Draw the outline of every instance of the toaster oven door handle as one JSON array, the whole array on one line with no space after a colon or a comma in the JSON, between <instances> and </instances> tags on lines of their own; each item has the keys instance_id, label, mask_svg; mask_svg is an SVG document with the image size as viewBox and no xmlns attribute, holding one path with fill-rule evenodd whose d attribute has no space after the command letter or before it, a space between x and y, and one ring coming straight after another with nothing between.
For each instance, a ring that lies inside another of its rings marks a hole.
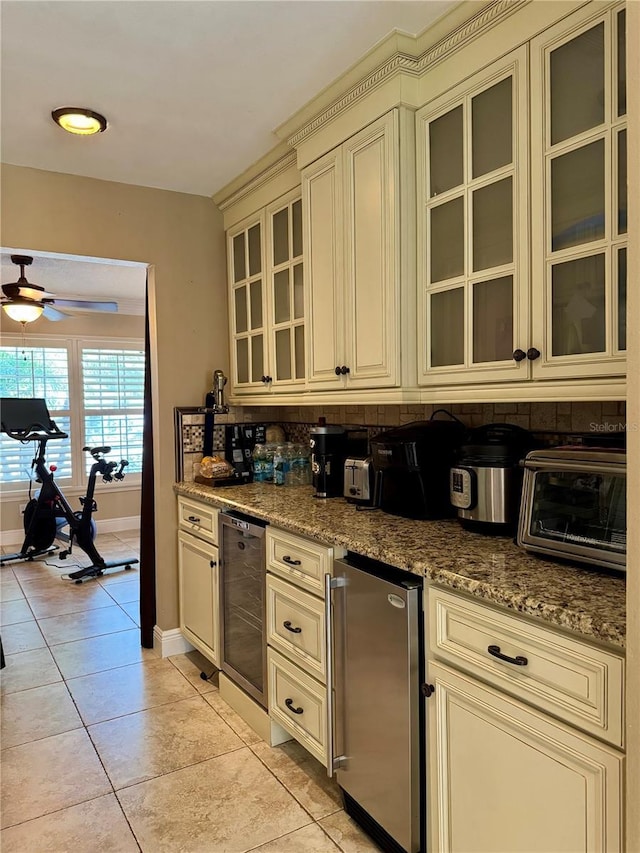
<instances>
[{"instance_id":1,"label":"toaster oven door handle","mask_svg":"<svg viewBox=\"0 0 640 853\"><path fill-rule=\"evenodd\" d=\"M502 653L499 646L495 645L489 645L487 650L489 654L499 659L514 665L521 666L527 666L528 660L526 657L519 655L515 657L511 657Z\"/></svg>"},{"instance_id":2,"label":"toaster oven door handle","mask_svg":"<svg viewBox=\"0 0 640 853\"><path fill-rule=\"evenodd\" d=\"M546 471L550 470L558 472L573 471L577 471L615 475L621 476L625 474L625 466L618 463L606 464L600 463L578 462L566 461L564 460L555 462L540 460L529 461L525 460L520 464L525 468L531 470L535 473L537 471Z\"/></svg>"}]
</instances>

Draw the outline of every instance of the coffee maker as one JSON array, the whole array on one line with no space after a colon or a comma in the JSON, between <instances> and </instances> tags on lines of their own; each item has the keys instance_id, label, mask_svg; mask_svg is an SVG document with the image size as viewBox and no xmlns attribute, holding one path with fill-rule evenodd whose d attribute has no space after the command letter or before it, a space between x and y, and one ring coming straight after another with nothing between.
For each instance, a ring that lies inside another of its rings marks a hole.
<instances>
[{"instance_id":1,"label":"coffee maker","mask_svg":"<svg viewBox=\"0 0 640 853\"><path fill-rule=\"evenodd\" d=\"M435 419L433 415L431 420L414 422L380 434L371 440L372 454L376 480L375 504L385 512L403 517L417 519L435 519L449 517L455 513L449 501L449 472L466 432L464 425L452 416L450 420Z\"/></svg>"},{"instance_id":2,"label":"coffee maker","mask_svg":"<svg viewBox=\"0 0 640 853\"><path fill-rule=\"evenodd\" d=\"M347 456L367 455L367 435L366 430L347 430L344 426L319 424L310 428L310 440L312 473L315 496L319 498L338 497L343 495L344 483L344 463Z\"/></svg>"}]
</instances>

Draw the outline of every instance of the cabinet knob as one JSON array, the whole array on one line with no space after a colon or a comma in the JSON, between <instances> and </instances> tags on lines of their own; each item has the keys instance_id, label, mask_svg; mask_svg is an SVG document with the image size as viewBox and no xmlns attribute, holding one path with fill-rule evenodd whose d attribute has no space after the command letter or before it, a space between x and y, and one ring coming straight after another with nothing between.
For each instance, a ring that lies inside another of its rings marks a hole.
<instances>
[{"instance_id":1,"label":"cabinet knob","mask_svg":"<svg viewBox=\"0 0 640 853\"><path fill-rule=\"evenodd\" d=\"M216 567L217 563L216 561L212 560L210 562L210 567L212 568Z\"/></svg>"},{"instance_id":2,"label":"cabinet knob","mask_svg":"<svg viewBox=\"0 0 640 853\"><path fill-rule=\"evenodd\" d=\"M336 366L335 369L335 374L338 376L342 375L341 374L341 370L340 366Z\"/></svg>"},{"instance_id":3,"label":"cabinet knob","mask_svg":"<svg viewBox=\"0 0 640 853\"><path fill-rule=\"evenodd\" d=\"M266 383L267 381L267 377L264 375L263 374L260 381L263 383Z\"/></svg>"},{"instance_id":4,"label":"cabinet knob","mask_svg":"<svg viewBox=\"0 0 640 853\"><path fill-rule=\"evenodd\" d=\"M349 374L350 372L350 368L346 366L343 365L340 369L340 373L343 375Z\"/></svg>"},{"instance_id":5,"label":"cabinet knob","mask_svg":"<svg viewBox=\"0 0 640 853\"><path fill-rule=\"evenodd\" d=\"M527 354L523 350L518 348L513 352L512 356L513 360L519 363L527 357Z\"/></svg>"},{"instance_id":6,"label":"cabinet knob","mask_svg":"<svg viewBox=\"0 0 640 853\"><path fill-rule=\"evenodd\" d=\"M539 358L541 354L537 348L533 347L527 350L526 356L531 362Z\"/></svg>"},{"instance_id":7,"label":"cabinet knob","mask_svg":"<svg viewBox=\"0 0 640 853\"><path fill-rule=\"evenodd\" d=\"M293 700L289 698L285 699L285 704L289 710L290 710L295 714L302 714L304 709L300 707L296 709L293 704Z\"/></svg>"},{"instance_id":8,"label":"cabinet knob","mask_svg":"<svg viewBox=\"0 0 640 853\"><path fill-rule=\"evenodd\" d=\"M267 375L267 376L264 377L264 381L268 384L268 383L272 382L272 377L271 377Z\"/></svg>"}]
</instances>

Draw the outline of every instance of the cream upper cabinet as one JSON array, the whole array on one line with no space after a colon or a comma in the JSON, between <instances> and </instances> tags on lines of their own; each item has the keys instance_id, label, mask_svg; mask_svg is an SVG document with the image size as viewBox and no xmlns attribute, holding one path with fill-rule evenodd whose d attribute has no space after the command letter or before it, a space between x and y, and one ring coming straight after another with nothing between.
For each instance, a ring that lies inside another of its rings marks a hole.
<instances>
[{"instance_id":1,"label":"cream upper cabinet","mask_svg":"<svg viewBox=\"0 0 640 853\"><path fill-rule=\"evenodd\" d=\"M230 295L230 316L233 389L235 394L250 395L301 390L305 380L305 320L303 270L302 212L301 191L297 189L280 198L272 204L230 229L227 235Z\"/></svg>"},{"instance_id":2,"label":"cream upper cabinet","mask_svg":"<svg viewBox=\"0 0 640 853\"><path fill-rule=\"evenodd\" d=\"M533 366L536 378L612 375L625 372L627 229L626 156L625 9L621 5L602 13L598 4L589 5L531 41L532 114L538 118L532 122L532 215L533 345L542 353Z\"/></svg>"},{"instance_id":3,"label":"cream upper cabinet","mask_svg":"<svg viewBox=\"0 0 640 853\"><path fill-rule=\"evenodd\" d=\"M513 352L529 348L528 135L527 50L524 46L434 101L417 113L418 249L418 377L421 384L460 384L498 380L505 381L528 379L528 361Z\"/></svg>"},{"instance_id":4,"label":"cream upper cabinet","mask_svg":"<svg viewBox=\"0 0 640 853\"><path fill-rule=\"evenodd\" d=\"M302 171L303 213L307 258L305 282L309 315L307 352L309 369L308 384L309 389L354 389L396 386L400 380L399 335L398 327L400 294L398 241L399 227L399 118L397 110L393 110Z\"/></svg>"},{"instance_id":5,"label":"cream upper cabinet","mask_svg":"<svg viewBox=\"0 0 640 853\"><path fill-rule=\"evenodd\" d=\"M255 393L256 389L264 391L268 384L267 346L265 321L267 305L265 291L265 215L263 211L241 222L227 233L227 249L229 290L230 338L231 349L232 379L235 393Z\"/></svg>"},{"instance_id":6,"label":"cream upper cabinet","mask_svg":"<svg viewBox=\"0 0 640 853\"><path fill-rule=\"evenodd\" d=\"M344 341L344 288L342 237L342 158L340 149L334 149L304 170L302 184L303 222L306 253L305 278L306 302L308 309L308 333L307 348L308 380L311 387L342 387L343 379L334 369L345 362Z\"/></svg>"},{"instance_id":7,"label":"cream upper cabinet","mask_svg":"<svg viewBox=\"0 0 640 853\"><path fill-rule=\"evenodd\" d=\"M303 267L302 206L300 190L296 190L267 208L266 214L267 230L267 277L268 283L267 294L269 366L267 372L270 378L268 384L274 390L294 390L305 383L305 317Z\"/></svg>"}]
</instances>

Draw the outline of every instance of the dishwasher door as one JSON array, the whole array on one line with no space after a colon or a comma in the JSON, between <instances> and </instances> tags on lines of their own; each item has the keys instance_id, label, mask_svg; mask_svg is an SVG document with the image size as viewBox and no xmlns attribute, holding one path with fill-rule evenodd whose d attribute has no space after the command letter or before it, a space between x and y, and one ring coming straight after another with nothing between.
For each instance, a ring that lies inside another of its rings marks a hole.
<instances>
[{"instance_id":1,"label":"dishwasher door","mask_svg":"<svg viewBox=\"0 0 640 853\"><path fill-rule=\"evenodd\" d=\"M345 808L375 839L383 849L416 853L421 848L422 774L421 723L422 716L420 619L422 579L372 562L365 571L346 559L334 561L333 581L334 711L334 754L337 758L336 780L346 794Z\"/></svg>"},{"instance_id":2,"label":"dishwasher door","mask_svg":"<svg viewBox=\"0 0 640 853\"><path fill-rule=\"evenodd\" d=\"M221 670L262 706L267 707L266 673L265 596L266 575L265 522L232 511L219 513L220 579Z\"/></svg>"}]
</instances>

